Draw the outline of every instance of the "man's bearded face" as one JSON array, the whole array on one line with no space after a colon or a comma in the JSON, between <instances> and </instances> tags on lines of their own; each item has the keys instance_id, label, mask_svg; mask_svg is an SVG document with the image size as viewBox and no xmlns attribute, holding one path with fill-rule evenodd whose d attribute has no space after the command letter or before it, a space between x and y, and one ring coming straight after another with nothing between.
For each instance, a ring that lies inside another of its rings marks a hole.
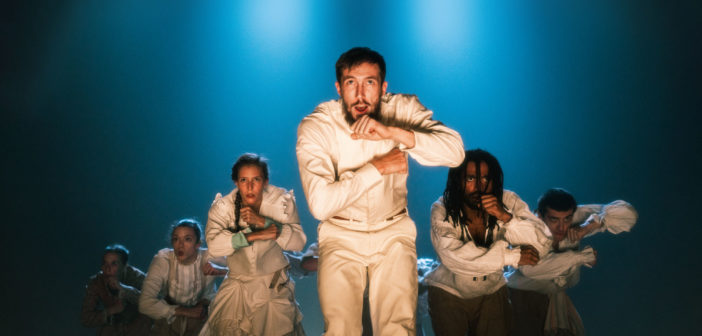
<instances>
[{"instance_id":1,"label":"man's bearded face","mask_svg":"<svg viewBox=\"0 0 702 336\"><path fill-rule=\"evenodd\" d=\"M344 114L345 118L349 125L351 125L359 118L364 114L366 114L370 117L376 120L379 120L380 114L380 108L381 104L379 99L375 105L371 106L368 102L362 101L358 101L350 106L342 97L342 103L344 110ZM363 114L359 113L356 113L356 117L354 117L354 111L360 108L359 107L363 108L368 105L368 112Z\"/></svg>"},{"instance_id":2,"label":"man's bearded face","mask_svg":"<svg viewBox=\"0 0 702 336\"><path fill-rule=\"evenodd\" d=\"M380 75L380 70L377 64L364 62L349 69L343 70L341 81L336 83L337 91L341 97L343 105L346 120L351 124L364 115L368 115L378 120L381 107L381 97L386 92L387 82L381 82Z\"/></svg>"},{"instance_id":3,"label":"man's bearded face","mask_svg":"<svg viewBox=\"0 0 702 336\"><path fill-rule=\"evenodd\" d=\"M466 166L464 203L470 208L476 210L480 209L482 206L481 196L485 194L490 194L492 191L492 182L489 177L489 170L488 165L484 162L480 162L479 166L480 170L478 171L478 167L475 162L470 161Z\"/></svg>"}]
</instances>

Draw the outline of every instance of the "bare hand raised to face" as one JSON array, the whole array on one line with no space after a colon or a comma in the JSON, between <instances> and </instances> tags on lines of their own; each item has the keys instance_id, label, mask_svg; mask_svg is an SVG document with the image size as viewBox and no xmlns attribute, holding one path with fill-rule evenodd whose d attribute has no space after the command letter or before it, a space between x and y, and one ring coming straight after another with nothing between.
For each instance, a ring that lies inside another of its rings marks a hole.
<instances>
[{"instance_id":1,"label":"bare hand raised to face","mask_svg":"<svg viewBox=\"0 0 702 336\"><path fill-rule=\"evenodd\" d=\"M581 240L586 234L587 233L585 229L581 227L572 227L567 229L566 235L567 239L572 242L577 242Z\"/></svg>"},{"instance_id":2,"label":"bare hand raised to face","mask_svg":"<svg viewBox=\"0 0 702 336\"><path fill-rule=\"evenodd\" d=\"M391 139L392 135L390 128L384 125L378 121L372 118L367 115L363 115L362 117L355 121L351 127L352 131L351 138L355 140L361 139L372 140L378 140Z\"/></svg>"},{"instance_id":3,"label":"bare hand raised to face","mask_svg":"<svg viewBox=\"0 0 702 336\"><path fill-rule=\"evenodd\" d=\"M111 276L106 279L107 284L109 288L115 290L119 290L122 288L122 284L121 284L116 276Z\"/></svg>"},{"instance_id":4,"label":"bare hand raised to face","mask_svg":"<svg viewBox=\"0 0 702 336\"><path fill-rule=\"evenodd\" d=\"M487 214L491 215L504 222L507 222L512 219L512 215L506 212L501 204L500 204L495 196L491 194L485 194L481 196L481 203L484 210Z\"/></svg>"},{"instance_id":5,"label":"bare hand raised to face","mask_svg":"<svg viewBox=\"0 0 702 336\"><path fill-rule=\"evenodd\" d=\"M399 173L408 173L408 162L405 153L401 151L397 148L393 148L392 150L383 156L377 157L370 161L382 175L385 175Z\"/></svg>"},{"instance_id":6,"label":"bare hand raised to face","mask_svg":"<svg viewBox=\"0 0 702 336\"><path fill-rule=\"evenodd\" d=\"M244 221L252 226L257 229L262 229L265 224L265 217L261 216L254 210L249 206L241 208L240 213L240 218Z\"/></svg>"},{"instance_id":7,"label":"bare hand raised to face","mask_svg":"<svg viewBox=\"0 0 702 336\"><path fill-rule=\"evenodd\" d=\"M117 300L115 304L111 306L106 308L105 311L106 315L109 316L121 313L124 309L125 307L121 300Z\"/></svg>"},{"instance_id":8,"label":"bare hand raised to face","mask_svg":"<svg viewBox=\"0 0 702 336\"><path fill-rule=\"evenodd\" d=\"M397 127L387 126L367 115L364 115L354 122L351 128L352 131L351 138L355 140L371 140L375 141L384 140L394 140L404 145L408 148L412 148L416 145L414 132Z\"/></svg>"},{"instance_id":9,"label":"bare hand raised to face","mask_svg":"<svg viewBox=\"0 0 702 336\"><path fill-rule=\"evenodd\" d=\"M538 263L539 259L539 254L537 250L533 246L529 245L520 246L521 254L520 261L519 259L518 265L534 265Z\"/></svg>"}]
</instances>

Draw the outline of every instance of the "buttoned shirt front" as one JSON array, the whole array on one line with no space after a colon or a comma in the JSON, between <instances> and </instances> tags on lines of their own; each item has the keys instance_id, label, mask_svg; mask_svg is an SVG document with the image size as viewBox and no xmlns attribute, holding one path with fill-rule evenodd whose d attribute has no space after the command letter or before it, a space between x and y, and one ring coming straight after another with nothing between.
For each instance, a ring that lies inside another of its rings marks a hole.
<instances>
[{"instance_id":1,"label":"buttoned shirt front","mask_svg":"<svg viewBox=\"0 0 702 336\"><path fill-rule=\"evenodd\" d=\"M344 115L344 110L340 100L329 101L319 105L312 114L303 119L298 129L297 154L300 173L309 208L314 217L322 221L335 217L347 219L334 224L356 231L378 231L393 222L386 220L401 212L407 205L407 174L393 174L383 175L369 162L374 158L384 155L396 147L405 151L422 165L435 166L459 166L464 156L463 143L458 133L432 118L433 112L425 108L415 96L387 93L381 99L381 111L379 120L382 124L413 131L416 145L410 149L393 140L355 140L351 138L352 130Z\"/></svg>"}]
</instances>

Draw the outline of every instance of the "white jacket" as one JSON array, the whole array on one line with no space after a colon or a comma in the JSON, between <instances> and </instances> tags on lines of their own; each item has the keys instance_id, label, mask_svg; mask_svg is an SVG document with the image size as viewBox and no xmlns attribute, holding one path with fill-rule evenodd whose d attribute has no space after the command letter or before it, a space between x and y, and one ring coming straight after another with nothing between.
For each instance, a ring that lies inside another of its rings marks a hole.
<instances>
[{"instance_id":1,"label":"white jacket","mask_svg":"<svg viewBox=\"0 0 702 336\"><path fill-rule=\"evenodd\" d=\"M175 318L175 310L179 304L186 306L192 306L202 299L206 299L210 301L215 297L216 288L215 284L216 276L208 276L204 275L201 269L204 264L213 259L208 256L207 249L200 249L196 260L193 264L187 265L177 265L178 261L172 248L164 248L154 256L143 284L141 295L139 298L139 311L153 319L158 319L167 318L169 323ZM178 302L178 304L170 304L164 299L169 295L169 290L172 286L181 287L192 287L195 295L186 302ZM195 276L191 283L182 284L177 282L179 278L176 271L176 267L193 267L194 271L191 273Z\"/></svg>"},{"instance_id":2,"label":"white jacket","mask_svg":"<svg viewBox=\"0 0 702 336\"><path fill-rule=\"evenodd\" d=\"M390 140L375 141L350 139L351 129L344 117L344 111L340 100L329 101L321 104L309 115L303 119L298 129L298 137L296 149L300 173L309 208L314 217L322 221L336 216L353 220L338 224L348 229L362 231L376 231L388 225L384 220L400 212L407 204L406 174L381 175L369 161L388 152L395 147L405 151L422 165L458 167L464 157L463 144L460 135L455 131L432 119L433 112L425 108L415 96L387 93L381 99L381 123L415 132L415 146L409 149L397 142Z\"/></svg>"},{"instance_id":3,"label":"white jacket","mask_svg":"<svg viewBox=\"0 0 702 336\"><path fill-rule=\"evenodd\" d=\"M425 278L425 282L429 285L438 287L452 294L465 299L481 296L493 293L506 284L502 271L505 266L517 266L521 256L519 245L531 245L539 251L539 255L544 255L551 244L551 239L547 237L547 230L545 224L530 211L527 204L521 200L517 194L508 190L504 190L502 201L508 212L512 214L512 219L508 222L497 221L498 228L493 231L493 243L489 248L479 247L471 240L465 242L461 240L461 226L454 227L453 223L445 220L446 212L442 196L433 204L431 214L431 239L441 265Z\"/></svg>"},{"instance_id":4,"label":"white jacket","mask_svg":"<svg viewBox=\"0 0 702 336\"><path fill-rule=\"evenodd\" d=\"M230 275L239 274L251 276L270 274L287 266L288 262L283 254L283 250L298 251L302 250L306 242L306 236L301 227L293 193L269 184L264 188L262 203L258 214L272 219L282 225L281 231L278 238L274 240L258 240L243 248L235 249L232 244L232 237L235 233L230 230L236 228L235 219L235 200L237 189L233 190L230 194L215 200L209 211L206 229L206 239L210 253L214 256L226 256ZM240 227L249 225L240 219Z\"/></svg>"},{"instance_id":5,"label":"white jacket","mask_svg":"<svg viewBox=\"0 0 702 336\"><path fill-rule=\"evenodd\" d=\"M549 248L548 254L542 257L539 263L533 266L522 266L517 270L508 274L508 286L513 288L536 291L545 294L551 294L563 289L575 286L579 281L580 266L595 261L594 251L590 246L578 251L580 241L571 242L567 238L559 243L559 248L566 251L556 252ZM579 205L573 216L573 225L579 225L585 222L589 217L594 217L602 223L601 227L586 236L606 231L616 234L630 231L637 221L638 215L632 205L624 201L619 200L605 205L597 204Z\"/></svg>"},{"instance_id":6,"label":"white jacket","mask_svg":"<svg viewBox=\"0 0 702 336\"><path fill-rule=\"evenodd\" d=\"M548 295L549 299L549 305L547 309L546 322L544 327L546 331L560 329L570 330L573 335L585 335L584 328L576 309L564 290L574 286L579 282L581 266L592 262L596 260L593 249L589 246L579 251L579 241L570 241L566 238L558 244L562 252L555 252L551 249L548 254L541 258L537 265L525 265L507 273L509 288L533 291ZM628 202L618 200L604 206L595 204L578 206L573 216L573 225L579 225L591 217L603 225L596 230L589 233L588 236L607 230L615 234L625 231L630 231L638 219L638 215L633 207Z\"/></svg>"}]
</instances>

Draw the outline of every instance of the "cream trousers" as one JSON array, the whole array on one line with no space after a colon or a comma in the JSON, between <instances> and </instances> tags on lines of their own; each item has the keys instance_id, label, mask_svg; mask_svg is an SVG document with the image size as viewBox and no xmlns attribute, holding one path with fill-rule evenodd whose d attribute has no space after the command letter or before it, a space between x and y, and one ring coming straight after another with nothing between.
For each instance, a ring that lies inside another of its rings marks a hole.
<instances>
[{"instance_id":1,"label":"cream trousers","mask_svg":"<svg viewBox=\"0 0 702 336\"><path fill-rule=\"evenodd\" d=\"M381 230L373 232L355 231L334 225L341 220L331 219L321 223L318 231L319 251L318 286L321 309L324 316L326 335L362 335L362 318L363 296L367 284L373 335L415 335L415 318L417 297L416 228L413 221L407 215L392 219L390 225ZM359 223L359 227L366 227L366 223Z\"/></svg>"}]
</instances>

